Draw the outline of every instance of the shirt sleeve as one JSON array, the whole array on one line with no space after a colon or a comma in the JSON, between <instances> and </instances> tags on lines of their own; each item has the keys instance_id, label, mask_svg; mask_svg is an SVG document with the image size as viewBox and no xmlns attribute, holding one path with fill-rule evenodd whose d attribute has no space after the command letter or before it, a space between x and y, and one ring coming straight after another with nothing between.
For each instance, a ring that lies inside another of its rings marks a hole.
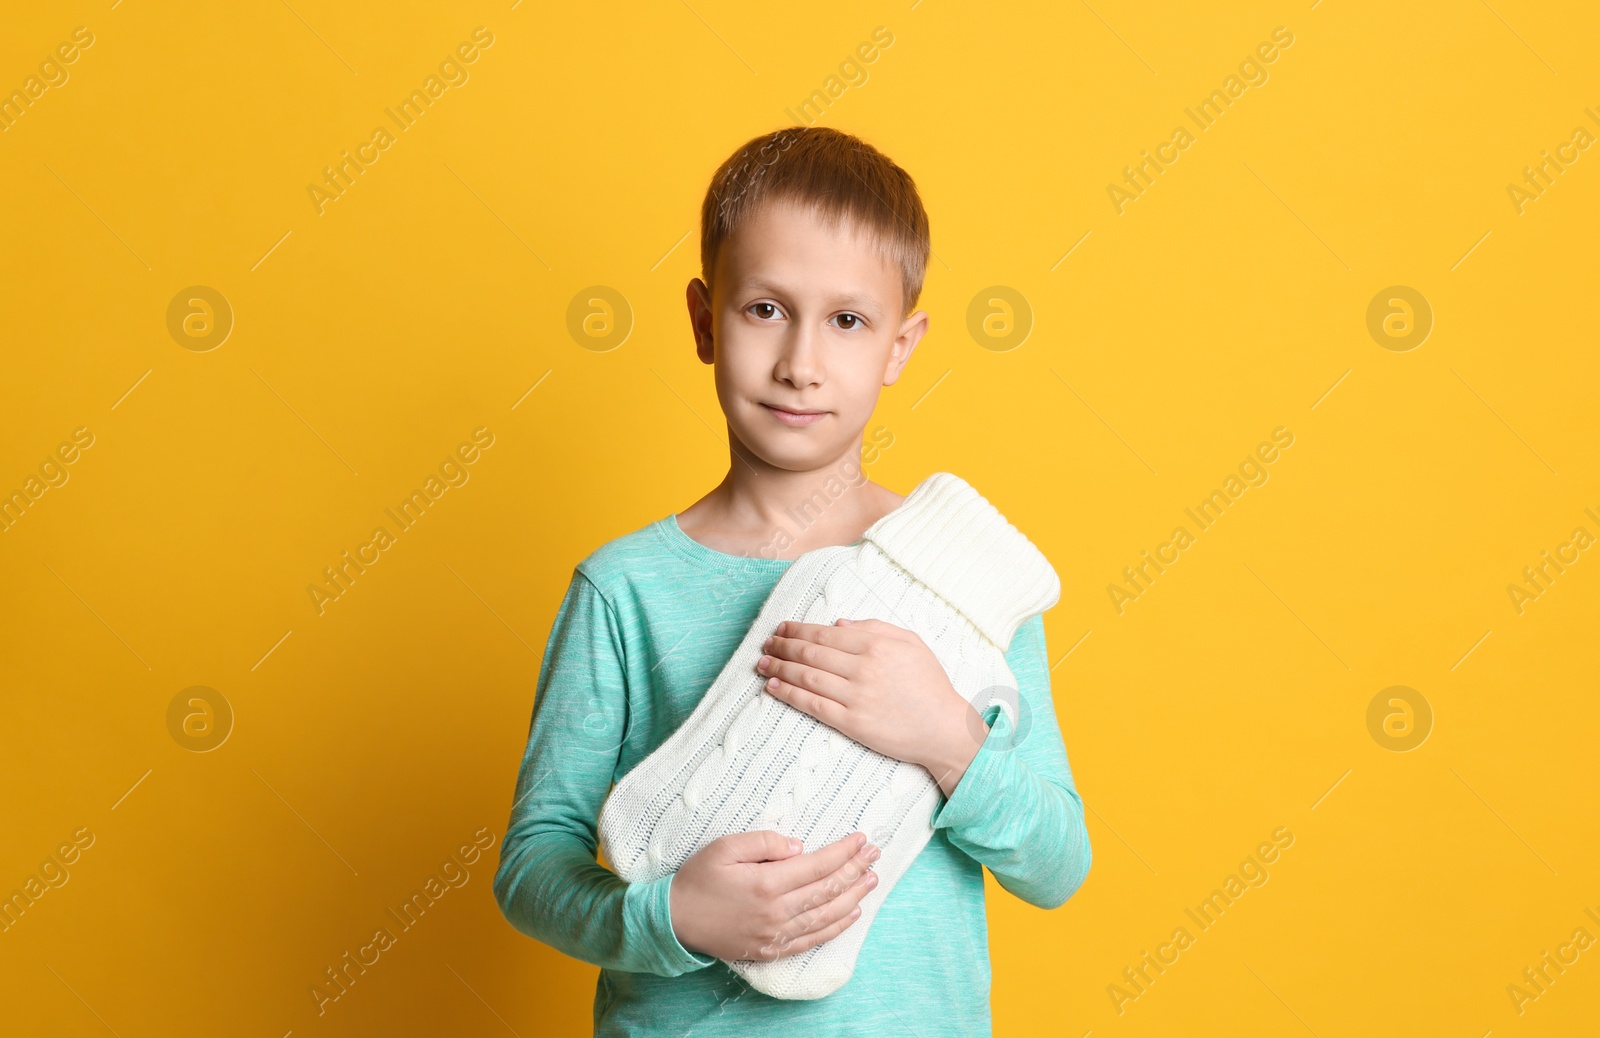
<instances>
[{"instance_id":1,"label":"shirt sleeve","mask_svg":"<svg viewBox=\"0 0 1600 1038\"><path fill-rule=\"evenodd\" d=\"M950 842L988 868L1005 890L1041 908L1055 908L1065 903L1086 879L1092 858L1082 801L1075 787L1051 696L1042 614L1036 614L1019 626L1005 659L1018 683L1016 728L997 705L984 713L990 731L950 796L939 807L931 822L936 830L943 829Z\"/></svg>"},{"instance_id":2,"label":"shirt sleeve","mask_svg":"<svg viewBox=\"0 0 1600 1038\"><path fill-rule=\"evenodd\" d=\"M597 862L597 821L616 767L627 718L627 684L622 627L612 606L580 568L575 570L550 632L537 682L528 742L519 771L510 819L493 885L502 912L515 929L572 957L605 968L671 977L709 966L718 960L687 951L680 943L671 923L669 893L674 874L631 885Z\"/></svg>"}]
</instances>

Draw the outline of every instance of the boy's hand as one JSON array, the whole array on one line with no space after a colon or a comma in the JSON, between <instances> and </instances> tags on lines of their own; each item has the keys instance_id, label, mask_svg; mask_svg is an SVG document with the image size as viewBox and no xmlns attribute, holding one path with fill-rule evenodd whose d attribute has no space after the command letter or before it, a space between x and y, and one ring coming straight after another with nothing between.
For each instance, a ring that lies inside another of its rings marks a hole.
<instances>
[{"instance_id":1,"label":"boy's hand","mask_svg":"<svg viewBox=\"0 0 1600 1038\"><path fill-rule=\"evenodd\" d=\"M671 923L681 945L689 951L726 960L749 959L767 961L803 952L838 935L858 918L858 902L876 885L877 875L868 868L880 850L866 843L865 833L853 833L814 852L791 852L788 838L770 829L733 834L713 841L685 861L668 888Z\"/></svg>"},{"instance_id":2,"label":"boy's hand","mask_svg":"<svg viewBox=\"0 0 1600 1038\"><path fill-rule=\"evenodd\" d=\"M833 626L785 620L763 646L768 655L756 666L769 679L764 690L879 753L926 767L949 797L981 744L986 727L977 711L954 689L937 657L916 633L877 619L854 621L840 618Z\"/></svg>"}]
</instances>

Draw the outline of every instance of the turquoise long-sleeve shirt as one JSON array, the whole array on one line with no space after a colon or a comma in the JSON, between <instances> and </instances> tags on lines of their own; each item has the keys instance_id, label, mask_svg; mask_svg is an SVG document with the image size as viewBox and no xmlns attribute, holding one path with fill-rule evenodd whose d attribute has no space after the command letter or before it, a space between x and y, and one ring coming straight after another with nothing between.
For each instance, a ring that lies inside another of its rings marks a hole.
<instances>
[{"instance_id":1,"label":"turquoise long-sleeve shirt","mask_svg":"<svg viewBox=\"0 0 1600 1038\"><path fill-rule=\"evenodd\" d=\"M549 636L536 686L532 719L493 887L501 909L515 929L600 970L593 1006L595 1035L667 1038L800 1034L813 1038L875 1034L960 1038L991 1035L989 956L983 866L1010 893L1044 909L1061 906L1084 882L1092 860L1082 801L1075 788L1051 697L1042 615L1020 625L1005 658L1019 685L1016 731L997 706L983 714L990 731L958 784L933 817L934 835L880 906L847 984L820 1000L783 1000L756 991L720 960L684 949L671 926L669 891L674 875L631 885L597 862L597 819L610 788L679 728L720 673L791 561L719 553L689 537L670 515L598 548L576 566Z\"/></svg>"}]
</instances>

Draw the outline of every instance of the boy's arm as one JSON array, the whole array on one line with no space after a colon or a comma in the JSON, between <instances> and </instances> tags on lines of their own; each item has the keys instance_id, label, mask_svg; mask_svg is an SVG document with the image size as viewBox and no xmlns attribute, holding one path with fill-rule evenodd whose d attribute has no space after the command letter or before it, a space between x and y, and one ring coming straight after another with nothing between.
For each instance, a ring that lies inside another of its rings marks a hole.
<instances>
[{"instance_id":1,"label":"boy's arm","mask_svg":"<svg viewBox=\"0 0 1600 1038\"><path fill-rule=\"evenodd\" d=\"M670 917L669 886L675 874L631 885L598 863L596 826L599 810L610 789L627 717L627 686L621 625L606 598L582 571L576 569L551 630L539 675L528 743L520 768L511 815L492 887L505 918L519 931L573 957L604 968L672 977L711 965L716 959L691 953L678 942Z\"/></svg>"},{"instance_id":2,"label":"boy's arm","mask_svg":"<svg viewBox=\"0 0 1600 1038\"><path fill-rule=\"evenodd\" d=\"M1005 714L995 707L991 729L948 799L942 803L931 821L934 829L943 829L950 842L990 869L1003 889L1041 908L1058 908L1081 886L1090 868L1091 854L1082 801L1075 788L1051 697L1042 614L1035 614L1018 628L1005 659L1018 683L1018 727L1015 732Z\"/></svg>"}]
</instances>

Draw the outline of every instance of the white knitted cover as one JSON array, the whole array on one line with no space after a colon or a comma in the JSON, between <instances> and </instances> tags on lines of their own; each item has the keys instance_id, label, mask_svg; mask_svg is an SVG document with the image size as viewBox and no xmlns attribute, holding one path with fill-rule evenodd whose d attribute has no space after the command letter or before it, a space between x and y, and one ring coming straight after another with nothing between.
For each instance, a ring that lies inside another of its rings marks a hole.
<instances>
[{"instance_id":1,"label":"white knitted cover","mask_svg":"<svg viewBox=\"0 0 1600 1038\"><path fill-rule=\"evenodd\" d=\"M728 961L752 987L780 999L825 997L848 981L877 909L933 834L931 820L943 795L928 769L878 753L763 691L765 679L755 668L764 640L786 619L830 626L836 618L876 618L916 632L935 654L957 691L981 714L997 704L1016 728L1017 685L1003 658L1018 625L1059 600L1060 580L1041 552L965 481L946 471L927 476L896 509L869 527L860 544L818 548L798 556L775 586L745 637L694 711L668 739L623 777L603 804L598 824L601 849L619 876L630 882L650 881L678 870L688 858L721 836L766 828L798 839L811 852L860 829L883 854L874 864L879 884L860 901L861 916L838 936L800 954Z\"/></svg>"}]
</instances>

